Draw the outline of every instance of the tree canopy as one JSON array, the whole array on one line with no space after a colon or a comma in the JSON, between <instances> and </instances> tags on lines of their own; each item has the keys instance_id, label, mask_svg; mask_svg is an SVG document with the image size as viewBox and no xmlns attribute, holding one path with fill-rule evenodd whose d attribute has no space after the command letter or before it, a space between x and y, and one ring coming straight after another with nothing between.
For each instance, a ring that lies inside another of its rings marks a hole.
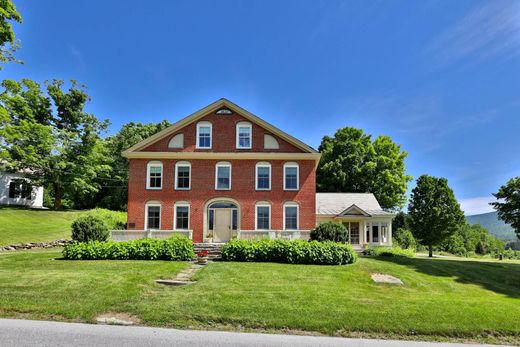
<instances>
[{"instance_id":1,"label":"tree canopy","mask_svg":"<svg viewBox=\"0 0 520 347\"><path fill-rule=\"evenodd\" d=\"M412 190L412 194L408 209L409 214L408 224L414 236L418 241L421 244L429 247L429 256L432 257L433 247L438 245L454 234L461 225L465 224L465 219L462 211L446 178L439 178L427 175L423 175L418 178L416 187Z\"/></svg>"},{"instance_id":2,"label":"tree canopy","mask_svg":"<svg viewBox=\"0 0 520 347\"><path fill-rule=\"evenodd\" d=\"M490 204L497 210L499 218L513 227L518 238L520 239L520 176L511 179L504 185L500 187L497 193L492 194L499 200Z\"/></svg>"},{"instance_id":3,"label":"tree canopy","mask_svg":"<svg viewBox=\"0 0 520 347\"><path fill-rule=\"evenodd\" d=\"M60 208L65 194L75 201L83 201L100 190L99 177L110 177L110 168L105 162L100 133L106 129L108 122L99 120L93 115L83 109L90 99L84 86L72 81L68 90L64 90L64 82L59 80L48 81L44 91L39 83L26 79L19 81L5 80L0 84L4 89L0 95L0 137L4 138L0 145L0 157L3 161L3 166L9 171L22 171L37 184L52 188L52 194L54 201L54 208Z\"/></svg>"},{"instance_id":4,"label":"tree canopy","mask_svg":"<svg viewBox=\"0 0 520 347\"><path fill-rule=\"evenodd\" d=\"M11 0L0 0L0 63L13 62L20 62L14 57L14 52L18 49L19 45L16 39L11 23L13 21L20 23L22 22L22 18ZM0 70L2 67L0 64Z\"/></svg>"},{"instance_id":5,"label":"tree canopy","mask_svg":"<svg viewBox=\"0 0 520 347\"><path fill-rule=\"evenodd\" d=\"M408 182L413 178L406 174L405 163L406 153L387 136L379 136L373 142L370 135L366 134L360 129L345 127L336 131L334 137L325 136L318 148L322 155L317 171L317 190L324 192L370 192L374 194L383 208L394 209L403 206L406 199L406 193Z\"/></svg>"}]
</instances>

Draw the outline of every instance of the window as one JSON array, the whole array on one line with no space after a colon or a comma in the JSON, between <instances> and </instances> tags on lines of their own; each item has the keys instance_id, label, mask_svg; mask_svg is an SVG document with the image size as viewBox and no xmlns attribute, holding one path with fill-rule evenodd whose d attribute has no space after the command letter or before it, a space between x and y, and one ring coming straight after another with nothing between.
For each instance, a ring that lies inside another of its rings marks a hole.
<instances>
[{"instance_id":1,"label":"window","mask_svg":"<svg viewBox=\"0 0 520 347\"><path fill-rule=\"evenodd\" d=\"M175 230L188 230L189 228L189 214L190 208L188 203L175 203L174 208Z\"/></svg>"},{"instance_id":2,"label":"window","mask_svg":"<svg viewBox=\"0 0 520 347\"><path fill-rule=\"evenodd\" d=\"M9 198L13 199L17 199L21 198L26 199L32 199L32 187L30 183L25 180L21 179L15 181L11 181L9 184Z\"/></svg>"},{"instance_id":3,"label":"window","mask_svg":"<svg viewBox=\"0 0 520 347\"><path fill-rule=\"evenodd\" d=\"M168 148L175 148L180 149L184 148L184 134L182 133L176 135L171 138L168 144Z\"/></svg>"},{"instance_id":4,"label":"window","mask_svg":"<svg viewBox=\"0 0 520 347\"><path fill-rule=\"evenodd\" d=\"M379 228L378 224L374 223L372 225L372 242L379 242Z\"/></svg>"},{"instance_id":5,"label":"window","mask_svg":"<svg viewBox=\"0 0 520 347\"><path fill-rule=\"evenodd\" d=\"M149 189L162 189L162 179L163 167L162 162L158 161L153 161L148 163L147 168L147 184L146 188Z\"/></svg>"},{"instance_id":6,"label":"window","mask_svg":"<svg viewBox=\"0 0 520 347\"><path fill-rule=\"evenodd\" d=\"M236 148L239 149L251 149L252 147L252 127L251 123L245 122L238 122L236 128Z\"/></svg>"},{"instance_id":7,"label":"window","mask_svg":"<svg viewBox=\"0 0 520 347\"><path fill-rule=\"evenodd\" d=\"M271 208L270 204L266 203L258 203L256 206L256 229L259 230L270 230L270 216Z\"/></svg>"},{"instance_id":8,"label":"window","mask_svg":"<svg viewBox=\"0 0 520 347\"><path fill-rule=\"evenodd\" d=\"M208 122L199 122L197 125L197 143L196 148L207 149L211 149L212 145L212 124Z\"/></svg>"},{"instance_id":9,"label":"window","mask_svg":"<svg viewBox=\"0 0 520 347\"><path fill-rule=\"evenodd\" d=\"M156 229L160 229L161 219L161 204L157 202L151 202L146 204L146 224L145 229L150 230Z\"/></svg>"},{"instance_id":10,"label":"window","mask_svg":"<svg viewBox=\"0 0 520 347\"><path fill-rule=\"evenodd\" d=\"M297 204L293 202L289 202L285 204L284 205L284 230L298 230L299 208L298 204Z\"/></svg>"},{"instance_id":11,"label":"window","mask_svg":"<svg viewBox=\"0 0 520 347\"><path fill-rule=\"evenodd\" d=\"M216 164L215 177L215 189L218 190L230 190L231 188L231 171L232 167L230 163L228 162L220 162Z\"/></svg>"},{"instance_id":12,"label":"window","mask_svg":"<svg viewBox=\"0 0 520 347\"><path fill-rule=\"evenodd\" d=\"M271 165L265 162L261 162L256 165L256 190L270 190L271 188Z\"/></svg>"},{"instance_id":13,"label":"window","mask_svg":"<svg viewBox=\"0 0 520 347\"><path fill-rule=\"evenodd\" d=\"M284 190L298 190L299 188L299 165L296 163L287 163L285 164L284 165Z\"/></svg>"},{"instance_id":14,"label":"window","mask_svg":"<svg viewBox=\"0 0 520 347\"><path fill-rule=\"evenodd\" d=\"M191 164L188 162L184 162L180 161L182 162L177 162L175 165L175 189L182 190L189 190L191 187Z\"/></svg>"}]
</instances>

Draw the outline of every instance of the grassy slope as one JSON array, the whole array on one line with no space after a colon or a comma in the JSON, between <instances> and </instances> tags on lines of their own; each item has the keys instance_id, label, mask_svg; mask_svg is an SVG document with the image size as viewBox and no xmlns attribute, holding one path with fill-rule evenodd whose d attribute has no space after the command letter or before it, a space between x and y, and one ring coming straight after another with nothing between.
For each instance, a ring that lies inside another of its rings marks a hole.
<instances>
[{"instance_id":1,"label":"grassy slope","mask_svg":"<svg viewBox=\"0 0 520 347\"><path fill-rule=\"evenodd\" d=\"M5 245L17 243L38 242L42 242L51 241L59 239L70 238L70 226L73 220L77 218L81 212L79 211L63 211L41 210L7 207L0 207L0 245Z\"/></svg>"},{"instance_id":2,"label":"grassy slope","mask_svg":"<svg viewBox=\"0 0 520 347\"><path fill-rule=\"evenodd\" d=\"M198 284L181 287L160 286L153 283L153 278L170 277L186 264L169 262L110 261L90 261L76 262L48 260L59 255L57 251L0 253L0 315L13 317L92 320L96 315L109 311L124 312L136 315L149 325L180 327L212 327L264 329L268 330L293 329L348 336L360 333L379 336L412 336L419 334L429 338L456 337L481 341L520 343L520 263L440 259L360 259L357 264L345 266L317 266L247 263L212 263L197 274ZM406 283L403 287L375 284L370 280L370 273L381 272L397 276Z\"/></svg>"}]
</instances>

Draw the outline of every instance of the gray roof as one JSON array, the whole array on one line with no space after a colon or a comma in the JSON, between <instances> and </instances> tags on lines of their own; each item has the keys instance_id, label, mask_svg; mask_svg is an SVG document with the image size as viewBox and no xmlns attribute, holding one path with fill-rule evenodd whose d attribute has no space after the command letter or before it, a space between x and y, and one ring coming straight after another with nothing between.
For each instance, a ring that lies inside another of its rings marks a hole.
<instances>
[{"instance_id":1,"label":"gray roof","mask_svg":"<svg viewBox=\"0 0 520 347\"><path fill-rule=\"evenodd\" d=\"M339 215L350 207L354 205L366 213L371 216L392 216L393 214L382 209L374 195L371 193L316 193L316 215Z\"/></svg>"}]
</instances>

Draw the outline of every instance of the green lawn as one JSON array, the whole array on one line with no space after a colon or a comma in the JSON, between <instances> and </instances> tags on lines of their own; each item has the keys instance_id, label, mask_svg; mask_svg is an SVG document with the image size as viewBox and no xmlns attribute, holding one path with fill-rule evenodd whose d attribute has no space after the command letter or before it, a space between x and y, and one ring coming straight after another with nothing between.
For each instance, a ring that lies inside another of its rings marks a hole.
<instances>
[{"instance_id":1,"label":"green lawn","mask_svg":"<svg viewBox=\"0 0 520 347\"><path fill-rule=\"evenodd\" d=\"M510 262L439 259L377 259L361 258L355 265L337 266L319 266L260 263L212 263L196 274L197 284L180 287L160 286L152 281L157 278L171 277L187 263L132 261L75 261L49 260L61 255L56 251L0 253L0 316L91 321L97 315L109 311L126 313L140 317L143 324L156 326L234 329L257 329L269 331L307 331L331 335L397 337L431 339L454 339L520 344L520 262ZM394 275L402 279L405 285L401 287L373 283L369 275L376 272Z\"/></svg>"},{"instance_id":2,"label":"green lawn","mask_svg":"<svg viewBox=\"0 0 520 347\"><path fill-rule=\"evenodd\" d=\"M70 239L71 232L70 229L71 222L83 212L79 211L63 211L41 210L11 207L0 207L0 246L4 245L21 243L36 242L44 242L53 241L59 239Z\"/></svg>"}]
</instances>

